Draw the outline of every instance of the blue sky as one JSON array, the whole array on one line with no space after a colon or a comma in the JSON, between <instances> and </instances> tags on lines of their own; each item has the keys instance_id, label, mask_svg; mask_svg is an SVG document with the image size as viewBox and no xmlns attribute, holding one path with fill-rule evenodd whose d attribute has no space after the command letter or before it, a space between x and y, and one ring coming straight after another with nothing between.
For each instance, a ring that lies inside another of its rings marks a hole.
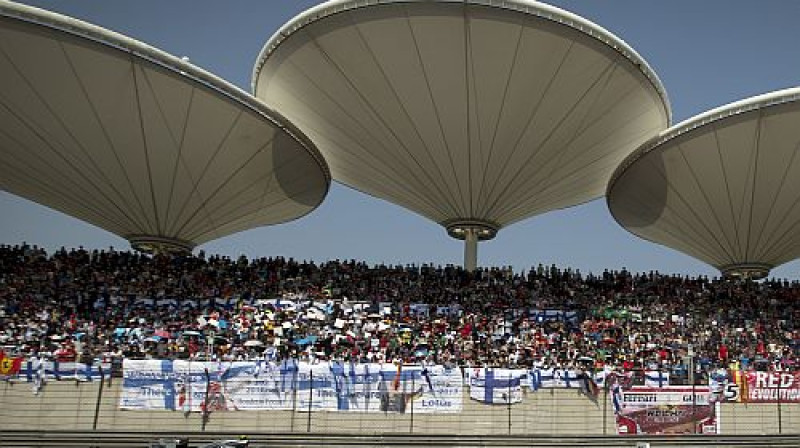
<instances>
[{"instance_id":1,"label":"blue sky","mask_svg":"<svg viewBox=\"0 0 800 448\"><path fill-rule=\"evenodd\" d=\"M790 0L764 0L757 2L738 0L557 0L550 3L592 20L626 41L650 63L666 86L677 122L714 107L757 94L800 85L800 60L798 56L800 1ZM251 69L263 44L279 26L318 0L25 0L28 4L70 15L141 40L177 56L188 56L193 63L249 91ZM304 260L355 259L375 263L405 264L412 263L462 263L463 244L448 237L442 227L400 207L335 184L323 205L307 217L287 224L243 232L199 246L207 252L235 256L284 256ZM616 225L602 199L578 207L534 217L502 230L495 240L480 245L479 264L483 266L513 266L517 271L541 263L598 272L604 269L657 270L668 273L716 275L716 270L676 251L643 241ZM129 248L126 241L102 230L7 193L0 193L0 243L15 244L25 241L47 247ZM774 270L773 275L797 280L800 263L792 262Z\"/></svg>"}]
</instances>

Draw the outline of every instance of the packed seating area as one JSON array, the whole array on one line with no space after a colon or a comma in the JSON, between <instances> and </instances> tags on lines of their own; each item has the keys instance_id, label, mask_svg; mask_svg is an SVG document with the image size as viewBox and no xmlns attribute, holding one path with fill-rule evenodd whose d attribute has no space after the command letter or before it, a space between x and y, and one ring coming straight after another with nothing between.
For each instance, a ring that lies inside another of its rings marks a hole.
<instances>
[{"instance_id":1,"label":"packed seating area","mask_svg":"<svg viewBox=\"0 0 800 448\"><path fill-rule=\"evenodd\" d=\"M363 362L433 362L446 365L512 367L595 367L686 369L687 352L692 351L699 369L707 371L720 367L766 370L800 370L800 283L784 281L743 282L621 271L589 273L540 265L523 273L507 268L480 269L471 274L456 266L372 266L354 261L305 262L279 257L248 260L216 256L149 256L127 251L62 249L50 254L39 247L24 245L0 246L0 347L8 354L46 356L62 362L91 362L97 359L213 359L238 360L298 358L312 363L321 360L349 360Z\"/></svg>"}]
</instances>

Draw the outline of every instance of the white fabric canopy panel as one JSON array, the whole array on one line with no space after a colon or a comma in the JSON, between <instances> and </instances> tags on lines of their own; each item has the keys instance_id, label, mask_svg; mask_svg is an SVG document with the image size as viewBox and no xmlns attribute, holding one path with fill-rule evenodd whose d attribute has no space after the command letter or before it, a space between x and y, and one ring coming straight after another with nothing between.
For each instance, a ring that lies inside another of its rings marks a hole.
<instances>
[{"instance_id":1,"label":"white fabric canopy panel","mask_svg":"<svg viewBox=\"0 0 800 448\"><path fill-rule=\"evenodd\" d=\"M645 61L621 40L587 20L553 7L530 1L498 1L336 0L319 5L290 21L267 42L253 72L253 93L286 115L314 142L329 162L334 179L361 191L402 206L445 226L453 237L469 240L468 232L477 230L477 239L490 239L500 228L531 216L585 202L602 196L610 176L624 156L669 125L670 109L663 86Z\"/></svg>"},{"instance_id":2,"label":"white fabric canopy panel","mask_svg":"<svg viewBox=\"0 0 800 448\"><path fill-rule=\"evenodd\" d=\"M249 94L188 63L132 39L71 18L30 7L2 1L0 7L0 188L86 221L130 240L136 248L188 250L200 243L255 227L288 221L307 214L321 203L330 186L330 174L323 158L309 140L285 119Z\"/></svg>"},{"instance_id":3,"label":"white fabric canopy panel","mask_svg":"<svg viewBox=\"0 0 800 448\"><path fill-rule=\"evenodd\" d=\"M640 148L622 163L609 184L607 201L614 218L624 227L640 237L679 250L714 266L728 276L759 278L767 275L770 269L800 256L800 118L800 88L792 88L751 98L718 108L674 126Z\"/></svg>"}]
</instances>

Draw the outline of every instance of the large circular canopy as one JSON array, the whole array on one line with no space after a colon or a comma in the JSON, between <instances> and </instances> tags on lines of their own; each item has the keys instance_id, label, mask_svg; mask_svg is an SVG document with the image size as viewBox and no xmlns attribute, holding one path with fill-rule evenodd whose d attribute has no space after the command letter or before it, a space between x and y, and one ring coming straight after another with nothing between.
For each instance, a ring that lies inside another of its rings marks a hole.
<instances>
[{"instance_id":1,"label":"large circular canopy","mask_svg":"<svg viewBox=\"0 0 800 448\"><path fill-rule=\"evenodd\" d=\"M609 184L607 201L612 214L621 225L638 236L679 250L719 268L726 275L756 277L766 276L770 269L800 256L800 105L800 89L796 88L759 96L718 108L674 126L644 145L623 162Z\"/></svg>"},{"instance_id":2,"label":"large circular canopy","mask_svg":"<svg viewBox=\"0 0 800 448\"><path fill-rule=\"evenodd\" d=\"M2 189L74 216L128 239L139 248L191 249L194 245L249 228L292 220L310 212L325 198L330 182L329 169L313 144L283 118L250 95L184 61L126 37L74 19L33 8L3 1L0 5L0 183Z\"/></svg>"},{"instance_id":3,"label":"large circular canopy","mask_svg":"<svg viewBox=\"0 0 800 448\"><path fill-rule=\"evenodd\" d=\"M602 196L611 173L626 155L670 124L669 104L660 81L642 58L615 36L582 18L548 5L522 0L489 1L339 0L321 4L290 21L267 42L253 72L253 93L283 113L303 130L325 155L335 179L354 188L401 205L447 227L453 237L459 237L460 226L480 229L480 239L491 238L499 228L536 214L577 204Z\"/></svg>"}]
</instances>

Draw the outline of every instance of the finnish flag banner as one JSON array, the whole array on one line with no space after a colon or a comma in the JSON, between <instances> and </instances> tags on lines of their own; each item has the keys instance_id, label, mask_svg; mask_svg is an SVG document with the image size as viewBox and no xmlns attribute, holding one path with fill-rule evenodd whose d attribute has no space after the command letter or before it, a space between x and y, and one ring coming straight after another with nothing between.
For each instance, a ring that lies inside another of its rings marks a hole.
<instances>
[{"instance_id":1,"label":"finnish flag banner","mask_svg":"<svg viewBox=\"0 0 800 448\"><path fill-rule=\"evenodd\" d=\"M384 364L381 373L382 379L381 384L381 402L380 411L394 413L404 413L409 412L412 406L419 408L415 401L419 400L423 395L426 385L425 376L430 380L430 375L423 375L423 370L422 366L416 365L398 365Z\"/></svg>"},{"instance_id":2,"label":"finnish flag banner","mask_svg":"<svg viewBox=\"0 0 800 448\"><path fill-rule=\"evenodd\" d=\"M382 373L382 364L362 364L343 362L330 362L330 368L337 399L337 410L344 411L379 412L381 407L381 399L384 392L387 388L385 384L385 377Z\"/></svg>"},{"instance_id":3,"label":"finnish flag banner","mask_svg":"<svg viewBox=\"0 0 800 448\"><path fill-rule=\"evenodd\" d=\"M176 373L177 409L185 411L283 410L292 409L295 374L284 372L284 376L288 377L288 381L281 381L279 368L272 369L263 367L254 362L201 362L175 361L173 367ZM281 389L281 383L289 382Z\"/></svg>"},{"instance_id":4,"label":"finnish flag banner","mask_svg":"<svg viewBox=\"0 0 800 448\"><path fill-rule=\"evenodd\" d=\"M491 368L473 368L470 377L470 398L488 404L510 404L522 402L521 377L513 371L509 369Z\"/></svg>"},{"instance_id":5,"label":"finnish flag banner","mask_svg":"<svg viewBox=\"0 0 800 448\"><path fill-rule=\"evenodd\" d=\"M578 371L559 368L548 368L546 369L534 369L530 372L531 380L529 381L531 388L535 390L539 388L583 388L583 382Z\"/></svg>"},{"instance_id":6,"label":"finnish flag banner","mask_svg":"<svg viewBox=\"0 0 800 448\"><path fill-rule=\"evenodd\" d=\"M176 387L177 376L173 369L173 362L157 360L134 360L124 359L123 364L123 385L119 405L121 409L174 410L176 403Z\"/></svg>"},{"instance_id":7,"label":"finnish flag banner","mask_svg":"<svg viewBox=\"0 0 800 448\"><path fill-rule=\"evenodd\" d=\"M461 412L463 405L462 391L463 392L462 375L459 367L449 369L439 365L433 366L424 366L420 372L420 374L423 384L422 395L414 398L414 413L456 413Z\"/></svg>"},{"instance_id":8,"label":"finnish flag banner","mask_svg":"<svg viewBox=\"0 0 800 448\"><path fill-rule=\"evenodd\" d=\"M216 363L182 361L178 360L172 362L172 370L174 374L174 381L171 385L174 387L175 399L174 407L166 408L186 412L197 412L203 410L206 405L205 400L207 384L209 384L209 396L216 396L219 394L217 377L216 372L214 367ZM207 380L206 373L206 369L209 369L208 375L213 377L210 385ZM208 410L222 410L222 406L215 405Z\"/></svg>"},{"instance_id":9,"label":"finnish flag banner","mask_svg":"<svg viewBox=\"0 0 800 448\"><path fill-rule=\"evenodd\" d=\"M338 396L336 390L334 379L334 375L328 363L315 364L301 363L296 363L297 374L296 411L301 412L328 411L336 411L338 408Z\"/></svg>"},{"instance_id":10,"label":"finnish flag banner","mask_svg":"<svg viewBox=\"0 0 800 448\"><path fill-rule=\"evenodd\" d=\"M290 410L294 408L294 392L298 385L298 367L290 361L280 362L259 361L254 364L252 374L246 369L237 369L236 365L224 376L231 382L239 382L231 388L240 392L235 395L238 409Z\"/></svg>"},{"instance_id":11,"label":"finnish flag banner","mask_svg":"<svg viewBox=\"0 0 800 448\"><path fill-rule=\"evenodd\" d=\"M670 373L666 371L654 370L649 370L644 372L644 386L651 387L662 388L669 385Z\"/></svg>"},{"instance_id":12,"label":"finnish flag banner","mask_svg":"<svg viewBox=\"0 0 800 448\"><path fill-rule=\"evenodd\" d=\"M93 381L109 377L111 373L111 363L95 363L88 367L85 363L71 362L44 361L44 375L45 379L66 380ZM32 382L35 375L35 370L32 361L28 361L25 365L24 369L20 372L20 377L24 376L27 382Z\"/></svg>"},{"instance_id":13,"label":"finnish flag banner","mask_svg":"<svg viewBox=\"0 0 800 448\"><path fill-rule=\"evenodd\" d=\"M605 366L602 370L596 371L593 376L593 378L598 387L602 389L602 388L606 387L607 381L610 377L613 371L613 369L609 366Z\"/></svg>"}]
</instances>

